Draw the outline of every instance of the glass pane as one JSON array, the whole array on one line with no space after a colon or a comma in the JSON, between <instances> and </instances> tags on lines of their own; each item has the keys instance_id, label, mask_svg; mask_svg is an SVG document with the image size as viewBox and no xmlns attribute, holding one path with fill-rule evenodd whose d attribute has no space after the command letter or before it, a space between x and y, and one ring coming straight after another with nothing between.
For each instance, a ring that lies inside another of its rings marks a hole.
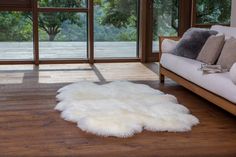
<instances>
[{"instance_id":1,"label":"glass pane","mask_svg":"<svg viewBox=\"0 0 236 157\"><path fill-rule=\"evenodd\" d=\"M87 58L87 14L83 13L65 12L56 12L51 13L39 13L39 40L40 38L39 49L40 59L74 59Z\"/></svg>"},{"instance_id":2,"label":"glass pane","mask_svg":"<svg viewBox=\"0 0 236 157\"><path fill-rule=\"evenodd\" d=\"M33 36L32 34L33 30L32 26L31 13L21 12L0 12L0 60L33 60L33 44L32 40Z\"/></svg>"},{"instance_id":3,"label":"glass pane","mask_svg":"<svg viewBox=\"0 0 236 157\"><path fill-rule=\"evenodd\" d=\"M86 4L87 0L40 0L38 1L39 7L47 7L62 8L79 8L88 6Z\"/></svg>"},{"instance_id":4,"label":"glass pane","mask_svg":"<svg viewBox=\"0 0 236 157\"><path fill-rule=\"evenodd\" d=\"M198 0L196 1L197 19L197 24L211 24L215 23L220 24L230 24L231 8L231 0Z\"/></svg>"},{"instance_id":5,"label":"glass pane","mask_svg":"<svg viewBox=\"0 0 236 157\"><path fill-rule=\"evenodd\" d=\"M177 0L153 0L153 52L159 52L159 36L177 36L178 34L179 19L178 12L179 1Z\"/></svg>"},{"instance_id":6,"label":"glass pane","mask_svg":"<svg viewBox=\"0 0 236 157\"><path fill-rule=\"evenodd\" d=\"M137 52L138 30L138 0L101 0L100 3L96 3L94 9L95 13L94 18L95 28L94 32L95 40L95 58L116 58L137 57Z\"/></svg>"}]
</instances>

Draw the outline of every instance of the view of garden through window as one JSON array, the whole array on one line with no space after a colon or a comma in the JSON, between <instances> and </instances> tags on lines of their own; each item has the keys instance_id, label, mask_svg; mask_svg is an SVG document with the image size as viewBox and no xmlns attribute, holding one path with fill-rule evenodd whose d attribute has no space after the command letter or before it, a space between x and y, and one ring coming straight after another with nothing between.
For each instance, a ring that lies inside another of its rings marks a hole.
<instances>
[{"instance_id":1,"label":"view of garden through window","mask_svg":"<svg viewBox=\"0 0 236 157\"><path fill-rule=\"evenodd\" d=\"M178 36L179 16L179 0L153 0L153 52L159 52L159 36Z\"/></svg>"},{"instance_id":2,"label":"view of garden through window","mask_svg":"<svg viewBox=\"0 0 236 157\"><path fill-rule=\"evenodd\" d=\"M114 58L137 57L138 53L138 16L139 11L138 6L139 0L94 0L94 22L95 58ZM69 12L39 12L39 49L40 59L52 59L56 58L61 59L83 59L87 58L87 50L88 40L87 35L88 31L87 20L87 13ZM0 60L10 60L14 59L33 60L33 30L32 13L30 12L1 11L0 14ZM179 0L153 0L153 52L158 52L158 36L178 36L179 20ZM230 20L231 0L197 0L197 23L219 23L228 24ZM38 0L39 7L78 8L87 8L86 0Z\"/></svg>"},{"instance_id":3,"label":"view of garden through window","mask_svg":"<svg viewBox=\"0 0 236 157\"><path fill-rule=\"evenodd\" d=\"M21 12L0 12L0 59L3 60L18 60L16 59L32 60L33 58L33 29L31 17L32 17L31 13Z\"/></svg>"},{"instance_id":4,"label":"view of garden through window","mask_svg":"<svg viewBox=\"0 0 236 157\"><path fill-rule=\"evenodd\" d=\"M197 19L196 23L199 24L230 24L231 8L231 1L233 0L196 0L196 9Z\"/></svg>"}]
</instances>

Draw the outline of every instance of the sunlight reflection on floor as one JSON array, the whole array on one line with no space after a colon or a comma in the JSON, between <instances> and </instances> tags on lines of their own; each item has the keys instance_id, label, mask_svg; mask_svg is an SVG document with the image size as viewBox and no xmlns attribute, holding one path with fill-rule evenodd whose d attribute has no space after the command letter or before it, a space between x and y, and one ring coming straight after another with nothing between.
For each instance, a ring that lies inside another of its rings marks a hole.
<instances>
[{"instance_id":1,"label":"sunlight reflection on floor","mask_svg":"<svg viewBox=\"0 0 236 157\"><path fill-rule=\"evenodd\" d=\"M58 64L34 66L35 65L4 65L0 66L0 84L25 84L29 83L42 84L69 83L81 81L90 81L97 82L116 81L120 80L135 81L140 81L144 80L153 81L158 81L158 63L154 64L150 68L147 64L137 63L101 63L92 65L88 64Z\"/></svg>"}]
</instances>

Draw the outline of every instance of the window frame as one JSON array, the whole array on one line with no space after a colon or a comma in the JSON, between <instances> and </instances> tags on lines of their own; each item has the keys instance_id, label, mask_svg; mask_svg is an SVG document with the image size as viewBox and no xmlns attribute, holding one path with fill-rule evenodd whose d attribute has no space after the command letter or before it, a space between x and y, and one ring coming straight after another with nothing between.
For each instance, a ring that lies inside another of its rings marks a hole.
<instances>
[{"instance_id":1,"label":"window frame","mask_svg":"<svg viewBox=\"0 0 236 157\"><path fill-rule=\"evenodd\" d=\"M148 24L147 27L147 50L145 56L146 54L146 61L149 62L159 61L160 60L159 56L159 52L153 52L152 46L153 42L153 28L152 30L153 25L152 20L153 22L153 0L148 0L147 23ZM191 18L192 4L192 0L179 0L179 11L178 15L179 21L178 32L178 36L182 36L186 30L190 28L191 26Z\"/></svg>"},{"instance_id":2,"label":"window frame","mask_svg":"<svg viewBox=\"0 0 236 157\"><path fill-rule=\"evenodd\" d=\"M23 11L32 12L33 18L33 33L34 61L19 60L15 61L1 61L0 59L0 64L36 64L34 65L44 64L83 63L91 63L89 64L98 63L125 62L149 62L158 61L159 57L158 53L153 53L152 50L152 0L139 0L139 4L138 38L138 47L139 55L135 58L118 58L114 59L110 58L104 58L94 59L94 21L93 23L94 15L94 9L93 0L87 0L88 4L87 8L53 8L49 7L39 8L37 4L37 0L23 0L16 2L19 4L10 4L8 0L2 0L2 6L0 2L0 11ZM38 20L38 16L39 12L56 12L54 11L78 12L87 13L88 31L88 58L81 60L47 60L39 61L39 49ZM182 36L187 29L191 27L209 27L213 24L196 24L196 0L179 0L179 26L178 35ZM11 0L13 2L17 1Z\"/></svg>"},{"instance_id":3,"label":"window frame","mask_svg":"<svg viewBox=\"0 0 236 157\"><path fill-rule=\"evenodd\" d=\"M139 34L140 30L139 29L139 24L137 29L138 34L137 43L137 57L133 58L103 58L95 59L94 56L94 20L94 7L93 0L87 0L87 7L76 8L44 7L39 7L38 2L37 0L25 0L17 1L11 0L11 2L8 1L10 0L2 0L0 4L0 11L25 11L32 12L33 22L33 57L34 55L33 61L23 60L0 60L0 64L33 64L37 65L42 64L60 64L67 63L65 64L72 63L91 63L89 64L105 62L103 63L110 62L136 62L141 61L139 54ZM87 45L87 59L56 59L40 60L39 57L39 32L38 28L39 20L38 22L39 13L49 13L52 12L69 12L86 13L87 15L87 40L88 38ZM140 9L138 8L138 23L139 23ZM139 8L140 6L140 0L136 0L138 1L138 6Z\"/></svg>"},{"instance_id":4,"label":"window frame","mask_svg":"<svg viewBox=\"0 0 236 157\"><path fill-rule=\"evenodd\" d=\"M179 32L180 27L179 29L180 25L180 7L181 1L179 1L178 10L178 18L179 22L178 23L178 27L177 36L181 35L180 34L180 30ZM153 51L153 22L152 22L152 30L151 28L152 32L151 35L152 41L151 45L152 44L151 46L152 48L152 53L155 54L155 53L159 53L159 51ZM154 6L154 0L151 0L151 4L152 2L151 7L151 18L152 16L151 20L153 21L153 20L154 18L153 13L154 9L153 4Z\"/></svg>"}]
</instances>

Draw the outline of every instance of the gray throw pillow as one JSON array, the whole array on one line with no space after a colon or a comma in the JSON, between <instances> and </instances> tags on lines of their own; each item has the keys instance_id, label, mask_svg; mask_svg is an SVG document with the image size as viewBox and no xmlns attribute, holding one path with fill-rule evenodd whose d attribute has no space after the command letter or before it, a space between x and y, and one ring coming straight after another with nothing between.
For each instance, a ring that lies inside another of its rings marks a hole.
<instances>
[{"instance_id":1,"label":"gray throw pillow","mask_svg":"<svg viewBox=\"0 0 236 157\"><path fill-rule=\"evenodd\" d=\"M196 59L197 58L199 53L207 40L211 35L215 35L219 32L206 29L195 28L191 28L186 32L185 32L182 38L175 48L172 53L175 55L184 57L192 59Z\"/></svg>"},{"instance_id":2,"label":"gray throw pillow","mask_svg":"<svg viewBox=\"0 0 236 157\"><path fill-rule=\"evenodd\" d=\"M218 61L217 64L222 66L222 68L229 70L230 70L233 65L236 61L236 39L232 37L233 38L231 38L227 40L226 41L220 56Z\"/></svg>"},{"instance_id":3,"label":"gray throw pillow","mask_svg":"<svg viewBox=\"0 0 236 157\"><path fill-rule=\"evenodd\" d=\"M211 64L211 65L216 63L218 58L219 58L221 52L225 42L225 36L223 35L218 36L212 35L214 36L209 37L199 54L197 58L197 60L207 64Z\"/></svg>"}]
</instances>

